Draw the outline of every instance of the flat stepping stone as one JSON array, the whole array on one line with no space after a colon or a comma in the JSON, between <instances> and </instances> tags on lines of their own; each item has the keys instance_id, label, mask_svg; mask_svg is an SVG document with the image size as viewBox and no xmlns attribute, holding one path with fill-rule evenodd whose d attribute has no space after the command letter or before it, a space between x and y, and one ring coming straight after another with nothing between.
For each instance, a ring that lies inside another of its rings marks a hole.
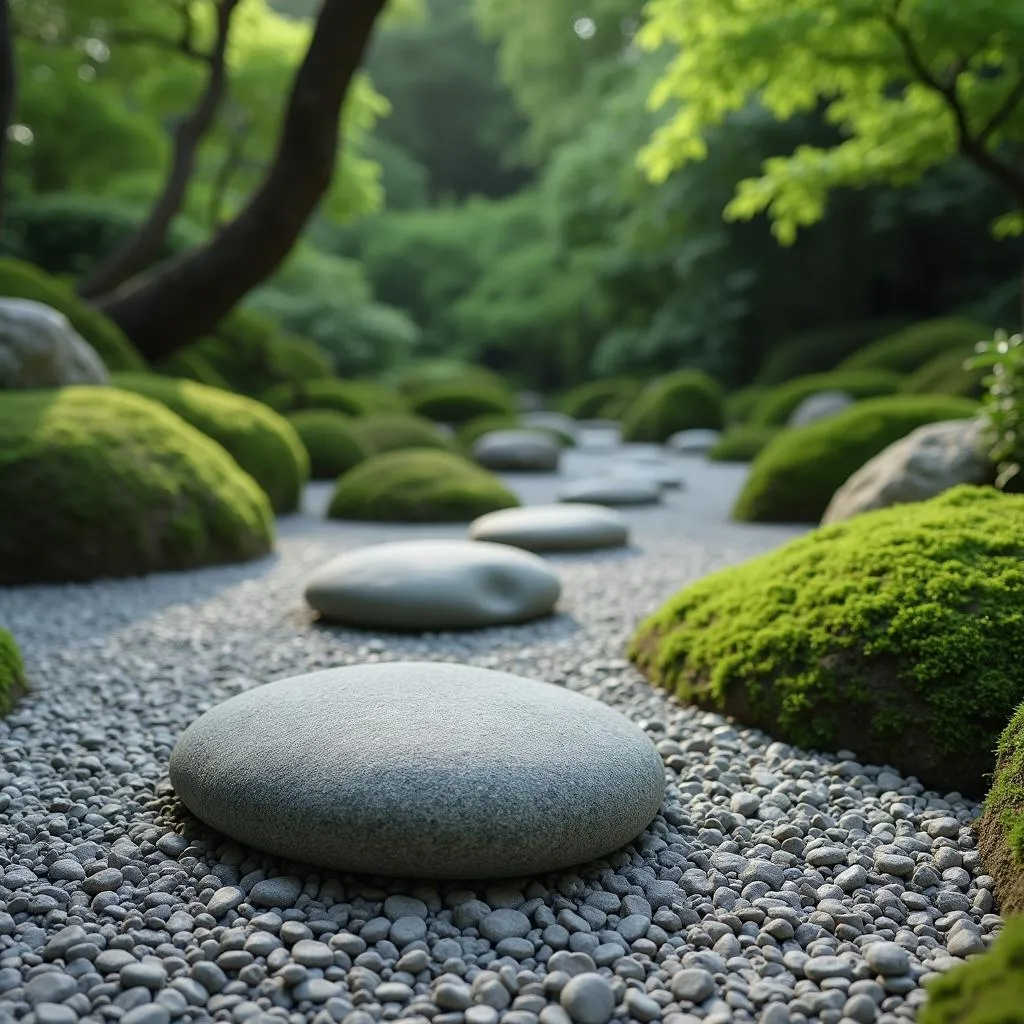
<instances>
[{"instance_id":1,"label":"flat stepping stone","mask_svg":"<svg viewBox=\"0 0 1024 1024\"><path fill-rule=\"evenodd\" d=\"M637 506L657 504L661 502L661 487L652 479L646 480L630 476L607 476L582 479L570 482L559 494L559 502L580 503L610 506Z\"/></svg>"},{"instance_id":2,"label":"flat stepping stone","mask_svg":"<svg viewBox=\"0 0 1024 1024\"><path fill-rule=\"evenodd\" d=\"M680 454L703 454L707 452L717 444L722 435L721 431L710 429L691 429L678 432L670 436L666 442L666 446L671 450Z\"/></svg>"},{"instance_id":3,"label":"flat stepping stone","mask_svg":"<svg viewBox=\"0 0 1024 1024\"><path fill-rule=\"evenodd\" d=\"M665 787L662 760L644 732L611 707L555 685L465 665L397 662L329 669L256 687L215 706L187 728L170 757L170 777L179 797L194 815L232 839L285 858L341 871L400 877L457 878L507 877L558 870L604 856L637 838L659 810Z\"/></svg>"},{"instance_id":4,"label":"flat stepping stone","mask_svg":"<svg viewBox=\"0 0 1024 1024\"><path fill-rule=\"evenodd\" d=\"M629 530L625 520L611 509L598 505L575 504L571 505L542 505L496 511L480 517L469 525L469 537L473 540L509 545L531 551L583 550L618 547L627 543Z\"/></svg>"},{"instance_id":5,"label":"flat stepping stone","mask_svg":"<svg viewBox=\"0 0 1024 1024\"><path fill-rule=\"evenodd\" d=\"M684 488L684 482L677 469L669 464L658 464L651 462L630 463L614 464L611 469L611 477L616 478L623 478L653 483L657 486L664 489L680 489Z\"/></svg>"},{"instance_id":6,"label":"flat stepping stone","mask_svg":"<svg viewBox=\"0 0 1024 1024\"><path fill-rule=\"evenodd\" d=\"M533 430L499 430L486 433L473 444L472 453L474 460L483 467L493 471L557 472L563 445L550 435Z\"/></svg>"},{"instance_id":7,"label":"flat stepping stone","mask_svg":"<svg viewBox=\"0 0 1024 1024\"><path fill-rule=\"evenodd\" d=\"M548 563L535 555L504 545L458 540L421 539L372 545L339 555L316 571L307 582L304 598L325 620L359 627L409 631L426 631L479 628L527 621L549 614L559 599L562 583Z\"/></svg>"}]
</instances>

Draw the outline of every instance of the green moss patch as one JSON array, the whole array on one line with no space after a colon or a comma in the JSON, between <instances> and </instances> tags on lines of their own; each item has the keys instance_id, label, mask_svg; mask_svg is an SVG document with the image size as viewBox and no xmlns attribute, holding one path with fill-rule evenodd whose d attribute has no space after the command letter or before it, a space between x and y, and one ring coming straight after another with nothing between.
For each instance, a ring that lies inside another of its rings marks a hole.
<instances>
[{"instance_id":1,"label":"green moss patch","mask_svg":"<svg viewBox=\"0 0 1024 1024\"><path fill-rule=\"evenodd\" d=\"M725 399L725 418L728 426L744 425L748 423L758 405L772 389L764 386L752 385L733 392L727 395Z\"/></svg>"},{"instance_id":2,"label":"green moss patch","mask_svg":"<svg viewBox=\"0 0 1024 1024\"><path fill-rule=\"evenodd\" d=\"M839 367L843 370L886 370L901 374L912 373L937 356L952 351L971 351L975 344L992 336L992 330L976 322L957 318L937 318L908 327L896 333L880 338L846 359Z\"/></svg>"},{"instance_id":3,"label":"green moss patch","mask_svg":"<svg viewBox=\"0 0 1024 1024\"><path fill-rule=\"evenodd\" d=\"M726 462L751 462L779 434L780 428L770 426L742 425L727 431L708 452L708 458L713 461Z\"/></svg>"},{"instance_id":4,"label":"green moss patch","mask_svg":"<svg viewBox=\"0 0 1024 1024\"><path fill-rule=\"evenodd\" d=\"M261 394L261 400L275 410L285 413L306 409L328 409L348 416L359 417L379 413L403 411L404 406L402 398L376 384L332 379L310 380L277 385Z\"/></svg>"},{"instance_id":5,"label":"green moss patch","mask_svg":"<svg viewBox=\"0 0 1024 1024\"><path fill-rule=\"evenodd\" d=\"M749 422L754 425L765 426L784 426L803 401L816 394L828 391L838 391L850 395L854 400L892 394L900 390L902 377L884 370L867 370L808 375L794 379L766 393L751 412Z\"/></svg>"},{"instance_id":6,"label":"green moss patch","mask_svg":"<svg viewBox=\"0 0 1024 1024\"><path fill-rule=\"evenodd\" d=\"M503 391L457 382L434 385L420 389L411 400L412 410L417 414L432 421L451 424L458 426L485 415L515 415L514 397Z\"/></svg>"},{"instance_id":7,"label":"green moss patch","mask_svg":"<svg viewBox=\"0 0 1024 1024\"><path fill-rule=\"evenodd\" d=\"M588 382L572 388L563 395L559 405L561 411L577 420L596 419L621 420L626 414L630 406L639 394L642 386L638 381L627 378L608 378Z\"/></svg>"},{"instance_id":8,"label":"green moss patch","mask_svg":"<svg viewBox=\"0 0 1024 1024\"><path fill-rule=\"evenodd\" d=\"M623 423L623 439L627 441L661 443L678 431L701 428L721 429L724 423L724 395L718 384L707 375L697 371L681 371L654 380L631 405Z\"/></svg>"},{"instance_id":9,"label":"green moss patch","mask_svg":"<svg viewBox=\"0 0 1024 1024\"><path fill-rule=\"evenodd\" d=\"M638 627L629 654L652 680L689 702L733 716L786 742L824 750L853 749L864 763L889 763L935 787L979 795L994 764L993 750L1007 720L1024 697L1024 676L1019 639L1024 607L1024 497L1002 494L990 488L959 487L927 502L876 511L816 531L752 561L712 575L681 592Z\"/></svg>"},{"instance_id":10,"label":"green moss patch","mask_svg":"<svg viewBox=\"0 0 1024 1024\"><path fill-rule=\"evenodd\" d=\"M360 435L372 452L379 454L404 449L433 449L450 450L451 442L441 434L432 422L421 417L408 414L378 414L359 419L357 428Z\"/></svg>"},{"instance_id":11,"label":"green moss patch","mask_svg":"<svg viewBox=\"0 0 1024 1024\"><path fill-rule=\"evenodd\" d=\"M871 458L919 427L934 422L972 417L978 411L977 403L951 396L899 395L865 400L821 421L783 431L757 455L732 515L740 521L818 523L836 490Z\"/></svg>"},{"instance_id":12,"label":"green moss patch","mask_svg":"<svg viewBox=\"0 0 1024 1024\"><path fill-rule=\"evenodd\" d=\"M328 513L331 518L398 522L467 522L487 512L520 505L517 497L492 474L454 453L426 450L391 452L373 457L342 476L338 481Z\"/></svg>"},{"instance_id":13,"label":"green moss patch","mask_svg":"<svg viewBox=\"0 0 1024 1024\"><path fill-rule=\"evenodd\" d=\"M306 451L292 425L268 407L250 398L187 380L169 378L151 374L118 374L113 378L116 386L159 402L225 448L243 470L250 474L267 494L275 511L282 514L293 511L298 507L303 486L309 476L309 463Z\"/></svg>"},{"instance_id":14,"label":"green moss patch","mask_svg":"<svg viewBox=\"0 0 1024 1024\"><path fill-rule=\"evenodd\" d=\"M980 399L984 391L983 381L987 371L981 368L968 370L964 368L964 362L974 354L973 349L967 349L943 353L933 358L904 381L903 390L909 393L930 394L947 394Z\"/></svg>"},{"instance_id":15,"label":"green moss patch","mask_svg":"<svg viewBox=\"0 0 1024 1024\"><path fill-rule=\"evenodd\" d=\"M373 450L364 438L358 426L358 421L331 410L304 410L288 415L289 420L299 437L308 454L310 466L310 474L313 479L335 479L373 454Z\"/></svg>"},{"instance_id":16,"label":"green moss patch","mask_svg":"<svg viewBox=\"0 0 1024 1024\"><path fill-rule=\"evenodd\" d=\"M5 715L12 709L18 698L27 691L22 657L12 635L6 630L0 627L0 717Z\"/></svg>"},{"instance_id":17,"label":"green moss patch","mask_svg":"<svg viewBox=\"0 0 1024 1024\"><path fill-rule=\"evenodd\" d=\"M218 445L161 404L117 388L71 387L55 391L23 391L0 394L0 584L76 581L127 576L249 559L267 553L273 541L273 516L267 497L257 483Z\"/></svg>"}]
</instances>

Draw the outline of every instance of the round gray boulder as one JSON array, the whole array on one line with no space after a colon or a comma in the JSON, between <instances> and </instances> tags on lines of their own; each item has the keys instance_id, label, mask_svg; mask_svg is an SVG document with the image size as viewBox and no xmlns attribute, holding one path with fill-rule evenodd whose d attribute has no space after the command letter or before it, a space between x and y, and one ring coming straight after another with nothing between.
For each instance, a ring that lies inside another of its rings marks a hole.
<instances>
[{"instance_id":1,"label":"round gray boulder","mask_svg":"<svg viewBox=\"0 0 1024 1024\"><path fill-rule=\"evenodd\" d=\"M833 416L854 404L854 398L845 392L837 391L823 391L811 395L803 399L790 416L787 422L787 426L792 427L804 426Z\"/></svg>"},{"instance_id":2,"label":"round gray boulder","mask_svg":"<svg viewBox=\"0 0 1024 1024\"><path fill-rule=\"evenodd\" d=\"M572 481L563 488L559 495L559 501L569 503L580 503L610 506L633 506L657 504L661 502L661 488L654 478L643 479L633 476L610 476L587 478Z\"/></svg>"},{"instance_id":3,"label":"round gray boulder","mask_svg":"<svg viewBox=\"0 0 1024 1024\"><path fill-rule=\"evenodd\" d=\"M477 439L472 448L472 454L475 461L489 470L498 471L552 472L558 470L562 446L553 436L533 429L501 430L490 432Z\"/></svg>"},{"instance_id":4,"label":"round gray boulder","mask_svg":"<svg viewBox=\"0 0 1024 1024\"><path fill-rule=\"evenodd\" d=\"M661 758L644 732L612 708L561 687L462 664L397 662L331 669L259 686L215 706L187 728L170 756L170 777L179 797L196 816L232 839L282 857L342 871L401 877L466 878L506 877L558 870L603 856L635 839L656 815L665 791Z\"/></svg>"},{"instance_id":5,"label":"round gray boulder","mask_svg":"<svg viewBox=\"0 0 1024 1024\"><path fill-rule=\"evenodd\" d=\"M550 614L560 596L561 582L547 562L533 554L504 545L460 540L419 539L373 545L342 554L321 567L307 582L304 598L324 619L354 626L409 631L481 628L525 621Z\"/></svg>"},{"instance_id":6,"label":"round gray boulder","mask_svg":"<svg viewBox=\"0 0 1024 1024\"><path fill-rule=\"evenodd\" d=\"M584 504L556 505L533 506L495 511L480 517L469 525L469 537L473 540L504 544L532 551L585 550L623 546L628 540L628 526L620 515L605 506Z\"/></svg>"}]
</instances>

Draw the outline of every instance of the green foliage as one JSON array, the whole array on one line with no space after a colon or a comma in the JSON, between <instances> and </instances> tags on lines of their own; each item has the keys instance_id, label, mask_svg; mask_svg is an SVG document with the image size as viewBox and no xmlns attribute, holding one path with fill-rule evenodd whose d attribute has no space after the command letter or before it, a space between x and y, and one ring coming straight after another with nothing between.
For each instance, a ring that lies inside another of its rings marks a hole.
<instances>
[{"instance_id":1,"label":"green foliage","mask_svg":"<svg viewBox=\"0 0 1024 1024\"><path fill-rule=\"evenodd\" d=\"M458 522L469 521L488 512L519 505L518 499L498 478L462 457L449 452L424 450L390 452L373 457L342 476L338 481L328 512L330 518L398 522Z\"/></svg>"},{"instance_id":2,"label":"green foliage","mask_svg":"<svg viewBox=\"0 0 1024 1024\"><path fill-rule=\"evenodd\" d=\"M792 414L805 399L815 394L826 391L844 392L857 399L893 394L900 390L902 380L897 374L884 370L849 370L799 377L767 392L754 409L750 417L750 424L762 426L784 426Z\"/></svg>"},{"instance_id":3,"label":"green foliage","mask_svg":"<svg viewBox=\"0 0 1024 1024\"><path fill-rule=\"evenodd\" d=\"M282 513L292 512L298 507L303 486L309 475L309 465L305 450L298 436L288 421L266 406L252 399L193 381L148 374L124 373L114 375L113 382L117 387L161 403L192 426L221 445L265 491L275 512Z\"/></svg>"},{"instance_id":4,"label":"green foliage","mask_svg":"<svg viewBox=\"0 0 1024 1024\"><path fill-rule=\"evenodd\" d=\"M42 582L86 581L251 559L269 552L273 538L273 516L266 495L220 446L160 404L116 388L70 387L55 391L16 391L0 395L0 568L0 584L9 585Z\"/></svg>"},{"instance_id":5,"label":"green foliage","mask_svg":"<svg viewBox=\"0 0 1024 1024\"><path fill-rule=\"evenodd\" d=\"M310 474L314 480L334 479L360 463L372 454L372 449L362 435L355 420L332 410L320 409L308 409L289 414L288 419L298 435L309 456Z\"/></svg>"},{"instance_id":6,"label":"green foliage","mask_svg":"<svg viewBox=\"0 0 1024 1024\"><path fill-rule=\"evenodd\" d=\"M973 356L973 349L965 349L961 351L951 351L935 356L903 381L903 390L909 393L928 394L947 394L973 398L981 398L984 391L983 379L985 375L981 366L969 370L965 365Z\"/></svg>"},{"instance_id":7,"label":"green foliage","mask_svg":"<svg viewBox=\"0 0 1024 1024\"><path fill-rule=\"evenodd\" d=\"M728 394L725 399L725 416L727 424L739 425L748 423L756 408L769 392L768 386L751 385Z\"/></svg>"},{"instance_id":8,"label":"green foliage","mask_svg":"<svg viewBox=\"0 0 1024 1024\"><path fill-rule=\"evenodd\" d=\"M769 443L773 441L781 430L775 426L744 424L729 429L708 452L708 458L713 461L726 462L749 462L754 460Z\"/></svg>"},{"instance_id":9,"label":"green foliage","mask_svg":"<svg viewBox=\"0 0 1024 1024\"><path fill-rule=\"evenodd\" d=\"M991 488L958 487L930 501L871 512L813 532L749 562L715 573L682 591L639 626L629 653L651 679L683 700L730 715L785 742L813 749L853 749L864 763L892 764L930 786L975 795L983 791L999 734L1024 695L1024 679L1014 625L1024 616L1024 497L1003 495Z\"/></svg>"},{"instance_id":10,"label":"green foliage","mask_svg":"<svg viewBox=\"0 0 1024 1024\"><path fill-rule=\"evenodd\" d=\"M413 397L424 389L429 389L439 385L463 385L467 387L481 387L489 391L505 391L505 384L500 376L488 368L452 359L434 359L417 361L397 368L390 376L390 380L401 393Z\"/></svg>"},{"instance_id":11,"label":"green foliage","mask_svg":"<svg viewBox=\"0 0 1024 1024\"><path fill-rule=\"evenodd\" d=\"M953 351L960 352L991 336L991 330L970 321L948 318L942 318L914 325L895 334L880 339L857 352L842 363L840 370L884 370L905 374L914 372L935 357Z\"/></svg>"},{"instance_id":12,"label":"green foliage","mask_svg":"<svg viewBox=\"0 0 1024 1024\"><path fill-rule=\"evenodd\" d=\"M372 452L378 454L395 450L431 448L446 450L451 447L449 441L440 434L433 423L421 417L404 413L383 413L367 416L359 420L356 426L359 435L366 443Z\"/></svg>"},{"instance_id":13,"label":"green foliage","mask_svg":"<svg viewBox=\"0 0 1024 1024\"><path fill-rule=\"evenodd\" d=\"M977 403L953 396L895 395L864 400L824 420L782 431L757 457L733 511L733 518L743 521L804 523L818 523L835 491L873 456L918 428L932 422L968 418L977 413Z\"/></svg>"},{"instance_id":14,"label":"green foliage","mask_svg":"<svg viewBox=\"0 0 1024 1024\"><path fill-rule=\"evenodd\" d=\"M506 392L475 387L459 382L448 384L439 384L419 390L413 397L411 405L414 412L432 421L460 425L484 415L493 414L511 415L515 412L514 400Z\"/></svg>"},{"instance_id":15,"label":"green foliage","mask_svg":"<svg viewBox=\"0 0 1024 1024\"><path fill-rule=\"evenodd\" d=\"M978 346L978 356L970 361L971 368L990 370L983 382L987 389L983 405L983 415L985 424L984 439L991 460L997 469L996 486L1003 489L1013 484L1017 490L1024 456L1024 335L1012 335L1000 330L993 339Z\"/></svg>"},{"instance_id":16,"label":"green foliage","mask_svg":"<svg viewBox=\"0 0 1024 1024\"><path fill-rule=\"evenodd\" d=\"M35 267L16 259L0 258L0 296L27 299L43 303L61 312L84 339L92 345L110 370L132 370L144 368L144 362L118 327L110 319L81 300L65 285Z\"/></svg>"},{"instance_id":17,"label":"green foliage","mask_svg":"<svg viewBox=\"0 0 1024 1024\"><path fill-rule=\"evenodd\" d=\"M226 391L231 390L230 385L204 356L194 346L178 351L153 368L158 372L169 377L190 380Z\"/></svg>"},{"instance_id":18,"label":"green foliage","mask_svg":"<svg viewBox=\"0 0 1024 1024\"><path fill-rule=\"evenodd\" d=\"M634 401L627 412L623 425L623 438L627 441L663 442L678 431L699 428L719 429L723 426L724 412L724 396L718 384L708 376L696 371L680 371L653 381Z\"/></svg>"},{"instance_id":19,"label":"green foliage","mask_svg":"<svg viewBox=\"0 0 1024 1024\"><path fill-rule=\"evenodd\" d=\"M610 378L591 381L576 386L565 393L559 404L561 411L577 420L594 419L621 420L642 389L640 382L629 378Z\"/></svg>"},{"instance_id":20,"label":"green foliage","mask_svg":"<svg viewBox=\"0 0 1024 1024\"><path fill-rule=\"evenodd\" d=\"M310 380L278 385L265 392L260 398L263 402L279 412L288 413L303 409L330 409L348 416L364 416L374 413L403 412L403 402L397 395L373 383L332 379L319 380Z\"/></svg>"},{"instance_id":21,"label":"green foliage","mask_svg":"<svg viewBox=\"0 0 1024 1024\"><path fill-rule=\"evenodd\" d=\"M928 998L919 1013L920 1024L1012 1024L1020 1019L1021 1006L1024 999L1024 917L1008 918L993 945L985 954L958 965L928 983L926 987Z\"/></svg>"},{"instance_id":22,"label":"green foliage","mask_svg":"<svg viewBox=\"0 0 1024 1024\"><path fill-rule=\"evenodd\" d=\"M18 697L27 690L22 657L11 633L0 627L0 717L6 715L13 707Z\"/></svg>"}]
</instances>

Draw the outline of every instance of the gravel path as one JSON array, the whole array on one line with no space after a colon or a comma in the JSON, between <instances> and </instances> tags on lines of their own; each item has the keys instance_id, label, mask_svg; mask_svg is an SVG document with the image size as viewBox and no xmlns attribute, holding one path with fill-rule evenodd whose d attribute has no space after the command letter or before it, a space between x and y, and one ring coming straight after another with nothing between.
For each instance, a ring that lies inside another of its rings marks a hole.
<instances>
[{"instance_id":1,"label":"gravel path","mask_svg":"<svg viewBox=\"0 0 1024 1024\"><path fill-rule=\"evenodd\" d=\"M679 459L688 487L657 508L628 511L637 546L629 551L555 558L565 583L561 614L533 625L421 637L376 636L314 624L300 597L305 575L328 555L395 536L460 536L461 528L345 526L316 519L329 490L311 486L305 515L282 520L277 555L251 565L77 586L0 590L0 620L20 641L36 691L0 727L0 1020L68 1024L76 1020L155 1024L183 1021L487 1024L603 1024L618 1019L670 1024L894 1022L915 1017L925 979L985 947L1000 924L967 827L977 808L954 793L941 797L887 769L796 750L708 714L691 711L649 688L622 658L623 645L636 621L689 580L777 545L799 531L729 525L727 515L743 470ZM335 877L243 849L183 816L166 781L166 760L180 732L202 711L231 695L272 679L334 665L406 658L463 661L567 685L610 703L641 724L657 742L671 781L662 813L632 847L576 873L471 886ZM519 478L512 483L529 502L550 500L557 486L550 478ZM608 463L609 453L571 453L566 475L586 475Z\"/></svg>"}]
</instances>

